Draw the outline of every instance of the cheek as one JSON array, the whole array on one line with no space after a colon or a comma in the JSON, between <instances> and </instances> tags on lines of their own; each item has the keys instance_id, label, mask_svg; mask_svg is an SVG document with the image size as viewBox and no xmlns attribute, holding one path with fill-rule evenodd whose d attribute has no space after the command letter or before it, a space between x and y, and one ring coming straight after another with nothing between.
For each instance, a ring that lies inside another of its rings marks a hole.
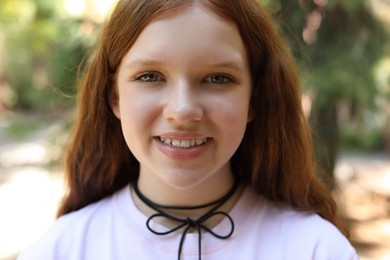
<instances>
[{"instance_id":1,"label":"cheek","mask_svg":"<svg viewBox=\"0 0 390 260\"><path fill-rule=\"evenodd\" d=\"M221 143L224 147L224 153L228 153L230 157L236 150L240 144L244 135L246 128L248 120L249 98L244 98L240 99L235 98L231 99L226 99L212 102L212 107L210 107L210 117L212 117L212 121L214 122L214 126L218 129Z\"/></svg>"},{"instance_id":2,"label":"cheek","mask_svg":"<svg viewBox=\"0 0 390 260\"><path fill-rule=\"evenodd\" d=\"M143 153L145 150L151 139L152 133L152 126L153 122L154 114L152 110L152 106L144 99L130 99L126 100L120 100L121 118L121 122L124 138L128 147L133 154L138 160L142 159Z\"/></svg>"},{"instance_id":3,"label":"cheek","mask_svg":"<svg viewBox=\"0 0 390 260\"><path fill-rule=\"evenodd\" d=\"M144 131L144 129L150 127L153 120L158 112L158 107L155 102L147 98L131 98L129 99L120 101L121 116L122 126L123 127L132 132L137 131Z\"/></svg>"},{"instance_id":4,"label":"cheek","mask_svg":"<svg viewBox=\"0 0 390 260\"><path fill-rule=\"evenodd\" d=\"M244 93L239 95L234 95L222 98L216 98L208 101L209 105L209 111L213 118L224 124L228 124L232 128L239 128L239 126L244 128L248 120L249 108L249 95Z\"/></svg>"}]
</instances>

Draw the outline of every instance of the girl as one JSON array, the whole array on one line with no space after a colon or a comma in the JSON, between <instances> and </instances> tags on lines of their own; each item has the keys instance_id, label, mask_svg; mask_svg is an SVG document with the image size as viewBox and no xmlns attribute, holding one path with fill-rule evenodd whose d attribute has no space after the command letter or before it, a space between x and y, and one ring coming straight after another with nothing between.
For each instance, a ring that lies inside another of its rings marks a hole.
<instances>
[{"instance_id":1,"label":"girl","mask_svg":"<svg viewBox=\"0 0 390 260\"><path fill-rule=\"evenodd\" d=\"M59 219L41 240L21 255L20 259L284 259L357 259L356 253L344 236L345 232L337 216L336 206L330 194L315 177L310 134L301 108L298 77L292 57L277 34L270 18L255 0L120 0L105 28L88 65L80 86L77 118L67 157L66 168L69 191L59 210Z\"/></svg>"}]
</instances>

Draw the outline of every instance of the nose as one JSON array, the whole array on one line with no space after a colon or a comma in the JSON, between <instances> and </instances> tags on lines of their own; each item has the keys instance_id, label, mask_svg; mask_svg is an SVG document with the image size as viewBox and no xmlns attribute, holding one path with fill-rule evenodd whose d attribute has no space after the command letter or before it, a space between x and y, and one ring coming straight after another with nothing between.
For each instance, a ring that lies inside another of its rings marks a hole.
<instances>
[{"instance_id":1,"label":"nose","mask_svg":"<svg viewBox=\"0 0 390 260\"><path fill-rule=\"evenodd\" d=\"M204 112L203 108L200 102L199 94L196 88L186 81L181 81L168 87L169 90L163 111L163 117L171 123L182 125L194 124L202 120Z\"/></svg>"}]
</instances>

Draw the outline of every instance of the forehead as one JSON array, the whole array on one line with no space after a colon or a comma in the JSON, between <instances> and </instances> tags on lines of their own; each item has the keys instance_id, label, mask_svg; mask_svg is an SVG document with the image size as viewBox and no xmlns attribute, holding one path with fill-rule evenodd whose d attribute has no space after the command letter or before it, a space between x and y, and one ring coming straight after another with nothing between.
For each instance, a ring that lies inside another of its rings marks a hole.
<instances>
[{"instance_id":1,"label":"forehead","mask_svg":"<svg viewBox=\"0 0 390 260\"><path fill-rule=\"evenodd\" d=\"M134 44L124 59L135 58L142 56L158 57L166 59L171 59L178 57L182 54L186 54L190 51L194 59L201 57L203 60L206 56L211 59L228 55L233 58L242 59L246 59L246 50L237 27L233 22L222 17L211 10L199 5L193 5L180 8L174 11L156 17L149 22L141 32Z\"/></svg>"}]
</instances>

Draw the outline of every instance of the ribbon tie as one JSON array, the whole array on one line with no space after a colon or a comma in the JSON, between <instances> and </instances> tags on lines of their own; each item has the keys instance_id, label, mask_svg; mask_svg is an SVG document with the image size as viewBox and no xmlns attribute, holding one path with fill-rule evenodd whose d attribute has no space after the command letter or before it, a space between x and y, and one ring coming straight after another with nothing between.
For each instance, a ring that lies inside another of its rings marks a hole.
<instances>
[{"instance_id":1,"label":"ribbon tie","mask_svg":"<svg viewBox=\"0 0 390 260\"><path fill-rule=\"evenodd\" d=\"M178 255L178 259L181 259L182 250L186 234L187 234L190 229L196 229L198 236L198 248L199 260L201 260L201 233L202 229L208 232L218 239L227 239L234 233L234 220L225 212L215 211L231 198L239 186L239 183L236 181L228 193L218 200L203 205L193 206L169 206L156 204L143 195L140 191L136 181L134 184L134 190L137 196L148 206L158 212L149 217L146 223L147 228L153 233L157 235L166 235L174 232L180 229L184 228L179 244ZM230 231L225 235L218 234L203 224L209 219L218 215L222 215L228 219L231 225ZM210 207L213 206L210 210L195 220L190 218L180 218L167 213L162 209L179 210L192 210ZM152 220L159 217L168 219L179 223L178 225L166 231L161 232L153 229L150 224Z\"/></svg>"}]
</instances>

